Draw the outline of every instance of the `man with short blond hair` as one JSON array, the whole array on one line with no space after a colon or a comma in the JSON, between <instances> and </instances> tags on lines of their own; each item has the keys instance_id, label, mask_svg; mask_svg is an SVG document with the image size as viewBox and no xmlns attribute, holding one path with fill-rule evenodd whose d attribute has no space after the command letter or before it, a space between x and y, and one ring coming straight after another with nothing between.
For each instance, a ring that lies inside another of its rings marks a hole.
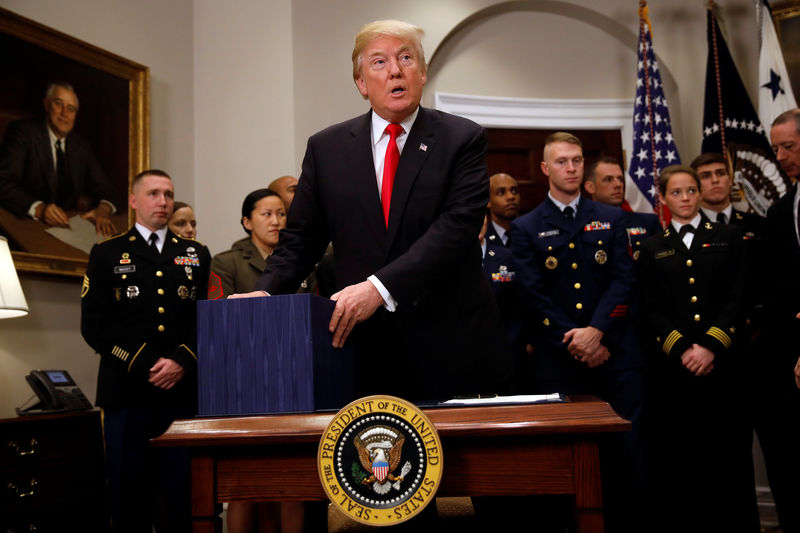
<instances>
[{"instance_id":1,"label":"man with short blond hair","mask_svg":"<svg viewBox=\"0 0 800 533\"><path fill-rule=\"evenodd\" d=\"M557 132L547 138L543 152L542 171L549 179L549 191L546 199L536 209L512 222L510 233L517 278L529 319L535 328L529 341L534 347L529 377L530 389L521 392L580 394L589 393L600 396L633 424L631 432L611 443L600 452L613 472L604 473L607 528L611 530L626 530L635 523L636 498L640 491L640 419L643 396L642 357L629 315L630 306L634 298L634 265L629 253L622 210L580 197L584 160L581 141L571 133Z\"/></svg>"},{"instance_id":2,"label":"man with short blond hair","mask_svg":"<svg viewBox=\"0 0 800 533\"><path fill-rule=\"evenodd\" d=\"M325 129L310 138L287 224L255 292L245 296L292 293L321 257L329 242L333 243L337 291L332 297L336 302L329 326L336 347L352 339L356 357L356 395L381 392L418 400L502 390L511 370L498 311L482 272L478 235L487 205L489 185L484 157L488 143L485 130L472 121L419 106L427 75L420 28L401 21L378 21L365 25L357 35L352 55L354 83L371 108L366 114ZM375 376L395 376L399 368L414 379L375 380Z\"/></svg>"}]
</instances>

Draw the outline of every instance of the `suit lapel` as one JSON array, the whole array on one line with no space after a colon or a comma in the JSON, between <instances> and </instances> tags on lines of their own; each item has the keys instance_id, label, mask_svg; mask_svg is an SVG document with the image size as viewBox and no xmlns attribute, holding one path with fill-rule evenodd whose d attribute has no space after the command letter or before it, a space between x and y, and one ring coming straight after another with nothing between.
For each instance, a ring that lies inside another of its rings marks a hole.
<instances>
[{"instance_id":1,"label":"suit lapel","mask_svg":"<svg viewBox=\"0 0 800 533\"><path fill-rule=\"evenodd\" d=\"M351 177L359 199L360 207L366 211L367 224L370 230L379 242L384 242L386 237L386 230L376 178L374 161L372 153L371 122L371 110L351 130L351 137L348 144L348 163L346 167Z\"/></svg>"},{"instance_id":2,"label":"suit lapel","mask_svg":"<svg viewBox=\"0 0 800 533\"><path fill-rule=\"evenodd\" d=\"M561 210L547 197L544 201L544 207L545 211L543 215L543 219L548 226L553 226L557 228L562 232L569 235L572 223L565 218Z\"/></svg>"},{"instance_id":3,"label":"suit lapel","mask_svg":"<svg viewBox=\"0 0 800 533\"><path fill-rule=\"evenodd\" d=\"M436 142L434 118L420 106L418 115L409 133L399 160L392 191L386 251L390 250L398 232L412 188L429 153L435 149Z\"/></svg>"}]
</instances>

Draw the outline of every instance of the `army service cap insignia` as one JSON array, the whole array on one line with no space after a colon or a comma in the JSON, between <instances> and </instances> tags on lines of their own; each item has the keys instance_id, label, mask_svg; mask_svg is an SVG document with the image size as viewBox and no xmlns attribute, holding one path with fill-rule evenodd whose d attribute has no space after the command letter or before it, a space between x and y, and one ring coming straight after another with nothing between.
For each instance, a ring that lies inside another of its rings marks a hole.
<instances>
[{"instance_id":1,"label":"army service cap insignia","mask_svg":"<svg viewBox=\"0 0 800 533\"><path fill-rule=\"evenodd\" d=\"M416 406L402 399L390 396L369 396L352 402L337 413L323 433L318 450L317 463L321 482L330 501L343 512L356 521L375 526L388 526L403 522L418 514L433 500L441 480L443 461L441 442L433 424Z\"/></svg>"}]
</instances>

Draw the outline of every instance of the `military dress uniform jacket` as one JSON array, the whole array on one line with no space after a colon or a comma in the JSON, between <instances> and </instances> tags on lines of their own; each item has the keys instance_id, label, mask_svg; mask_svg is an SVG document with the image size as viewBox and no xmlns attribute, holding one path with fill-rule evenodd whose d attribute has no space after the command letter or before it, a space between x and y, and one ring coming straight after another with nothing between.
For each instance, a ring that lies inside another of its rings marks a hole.
<instances>
[{"instance_id":1,"label":"military dress uniform jacket","mask_svg":"<svg viewBox=\"0 0 800 533\"><path fill-rule=\"evenodd\" d=\"M234 293L243 293L252 291L256 283L262 274L267 263L249 236L235 242L230 249L215 255L211 263L211 271L208 294L209 299L224 298Z\"/></svg>"},{"instance_id":2,"label":"military dress uniform jacket","mask_svg":"<svg viewBox=\"0 0 800 533\"><path fill-rule=\"evenodd\" d=\"M744 260L744 247L741 234L737 228L701 220L688 251L672 225L643 244L638 262L642 292L642 311L649 325L649 353L662 353L680 363L680 356L696 342L715 353L715 369L723 361L720 357L731 348L737 330L743 322L744 304L743 290L746 267Z\"/></svg>"},{"instance_id":3,"label":"military dress uniform jacket","mask_svg":"<svg viewBox=\"0 0 800 533\"><path fill-rule=\"evenodd\" d=\"M648 238L661 232L662 229L661 224L657 215L649 213L631 212L622 210L625 221L625 227L629 243L629 248L634 260L638 259L641 244Z\"/></svg>"},{"instance_id":4,"label":"military dress uniform jacket","mask_svg":"<svg viewBox=\"0 0 800 533\"><path fill-rule=\"evenodd\" d=\"M610 369L624 369L642 366L643 361L629 317L629 308L634 296L634 264L628 250L628 242L622 210L581 198L574 220L568 220L548 197L533 211L515 220L511 227L511 242L517 278L521 286L527 310L537 327L533 340L537 379L558 379L575 377L585 371L586 365L573 360L562 341L564 334L571 329L592 326L604 332L602 343L609 349L611 356L603 366Z\"/></svg>"},{"instance_id":5,"label":"military dress uniform jacket","mask_svg":"<svg viewBox=\"0 0 800 533\"><path fill-rule=\"evenodd\" d=\"M81 293L82 303L81 331L85 340L101 357L98 379L96 405L108 408L129 407L153 407L166 404L186 410L196 410L197 396L196 372L197 350L196 301L206 298L210 258L209 250L197 241L181 238L168 230L161 254L151 248L134 226L129 231L96 244L92 249ZM175 360L187 372L182 380L170 390L163 390L148 383L149 369L162 357Z\"/></svg>"}]
</instances>

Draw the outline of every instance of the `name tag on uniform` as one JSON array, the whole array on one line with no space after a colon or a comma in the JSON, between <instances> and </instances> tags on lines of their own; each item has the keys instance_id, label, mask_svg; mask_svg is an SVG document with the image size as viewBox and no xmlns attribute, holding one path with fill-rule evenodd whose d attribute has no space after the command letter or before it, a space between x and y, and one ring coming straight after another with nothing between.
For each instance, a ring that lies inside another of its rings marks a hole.
<instances>
[{"instance_id":1,"label":"name tag on uniform","mask_svg":"<svg viewBox=\"0 0 800 533\"><path fill-rule=\"evenodd\" d=\"M607 230L611 228L610 222L592 221L584 226L584 231L590 231Z\"/></svg>"},{"instance_id":2,"label":"name tag on uniform","mask_svg":"<svg viewBox=\"0 0 800 533\"><path fill-rule=\"evenodd\" d=\"M656 253L655 256L656 259L660 259L666 257L671 256L675 254L675 250L674 249L670 249L668 250L664 250Z\"/></svg>"},{"instance_id":3,"label":"name tag on uniform","mask_svg":"<svg viewBox=\"0 0 800 533\"><path fill-rule=\"evenodd\" d=\"M116 274L127 273L131 273L136 271L136 266L134 265L128 265L124 266L115 266L114 269L114 273Z\"/></svg>"},{"instance_id":4,"label":"name tag on uniform","mask_svg":"<svg viewBox=\"0 0 800 533\"><path fill-rule=\"evenodd\" d=\"M538 233L538 238L543 238L557 235L561 234L559 229L554 229L552 230Z\"/></svg>"},{"instance_id":5,"label":"name tag on uniform","mask_svg":"<svg viewBox=\"0 0 800 533\"><path fill-rule=\"evenodd\" d=\"M176 265L189 266L200 266L199 258L195 257L178 256L174 258L174 262Z\"/></svg>"}]
</instances>

